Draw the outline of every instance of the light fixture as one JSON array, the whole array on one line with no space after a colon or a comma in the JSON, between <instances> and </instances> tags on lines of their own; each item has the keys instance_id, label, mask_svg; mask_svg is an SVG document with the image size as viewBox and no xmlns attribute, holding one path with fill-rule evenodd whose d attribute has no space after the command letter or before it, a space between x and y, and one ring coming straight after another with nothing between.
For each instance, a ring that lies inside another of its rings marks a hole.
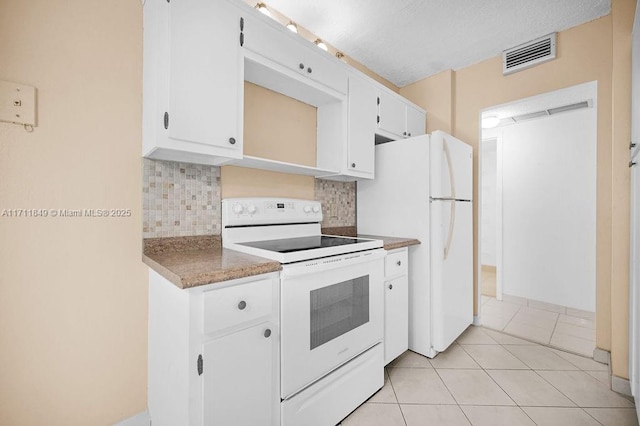
<instances>
[{"instance_id":1,"label":"light fixture","mask_svg":"<svg viewBox=\"0 0 640 426\"><path fill-rule=\"evenodd\" d=\"M286 26L286 28L293 32L297 34L298 32L297 26L293 21L289 21L289 22Z\"/></svg>"},{"instance_id":2,"label":"light fixture","mask_svg":"<svg viewBox=\"0 0 640 426\"><path fill-rule=\"evenodd\" d=\"M481 121L481 125L483 129L487 129L496 127L500 122L500 118L496 115L487 115L489 116L484 116Z\"/></svg>"},{"instance_id":3,"label":"light fixture","mask_svg":"<svg viewBox=\"0 0 640 426\"><path fill-rule=\"evenodd\" d=\"M317 47L325 51L325 52L329 50L328 49L326 45L322 40L318 38L318 39L315 40L314 43Z\"/></svg>"},{"instance_id":4,"label":"light fixture","mask_svg":"<svg viewBox=\"0 0 640 426\"><path fill-rule=\"evenodd\" d=\"M267 7L264 3L260 2L255 5L255 7L256 9L265 15L271 17L271 14Z\"/></svg>"},{"instance_id":5,"label":"light fixture","mask_svg":"<svg viewBox=\"0 0 640 426\"><path fill-rule=\"evenodd\" d=\"M339 60L345 63L347 63L346 57L342 52L338 51L337 51L335 55Z\"/></svg>"}]
</instances>

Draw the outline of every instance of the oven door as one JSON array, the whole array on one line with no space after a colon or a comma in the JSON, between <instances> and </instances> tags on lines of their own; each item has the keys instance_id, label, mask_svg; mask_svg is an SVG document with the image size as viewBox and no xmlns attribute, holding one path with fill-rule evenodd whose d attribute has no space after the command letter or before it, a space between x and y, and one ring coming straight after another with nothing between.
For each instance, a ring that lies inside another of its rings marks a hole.
<instances>
[{"instance_id":1,"label":"oven door","mask_svg":"<svg viewBox=\"0 0 640 426\"><path fill-rule=\"evenodd\" d=\"M284 266L281 276L281 386L282 398L286 399L382 340L384 307L383 297L384 263L384 249L330 257Z\"/></svg>"}]
</instances>

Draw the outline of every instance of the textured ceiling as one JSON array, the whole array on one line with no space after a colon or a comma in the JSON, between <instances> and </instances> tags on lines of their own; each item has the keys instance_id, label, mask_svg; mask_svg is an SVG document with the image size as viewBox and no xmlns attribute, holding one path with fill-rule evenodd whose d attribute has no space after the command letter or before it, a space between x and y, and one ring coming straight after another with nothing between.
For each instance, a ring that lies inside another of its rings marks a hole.
<instances>
[{"instance_id":1,"label":"textured ceiling","mask_svg":"<svg viewBox=\"0 0 640 426\"><path fill-rule=\"evenodd\" d=\"M500 54L504 50L552 32L572 27L608 14L610 10L610 0L271 0L266 3L372 70L400 87L447 69L458 69Z\"/></svg>"}]
</instances>

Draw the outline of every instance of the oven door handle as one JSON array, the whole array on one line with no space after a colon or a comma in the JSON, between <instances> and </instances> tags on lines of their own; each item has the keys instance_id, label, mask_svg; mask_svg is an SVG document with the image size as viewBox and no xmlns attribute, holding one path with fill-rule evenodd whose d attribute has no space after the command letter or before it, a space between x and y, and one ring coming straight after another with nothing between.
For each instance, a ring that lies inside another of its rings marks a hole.
<instances>
[{"instance_id":1,"label":"oven door handle","mask_svg":"<svg viewBox=\"0 0 640 426\"><path fill-rule=\"evenodd\" d=\"M386 253L384 249L380 248L363 252L349 253L337 256L333 256L283 265L281 275L283 278L304 275L312 273L322 272L330 270L372 261L384 258Z\"/></svg>"}]
</instances>

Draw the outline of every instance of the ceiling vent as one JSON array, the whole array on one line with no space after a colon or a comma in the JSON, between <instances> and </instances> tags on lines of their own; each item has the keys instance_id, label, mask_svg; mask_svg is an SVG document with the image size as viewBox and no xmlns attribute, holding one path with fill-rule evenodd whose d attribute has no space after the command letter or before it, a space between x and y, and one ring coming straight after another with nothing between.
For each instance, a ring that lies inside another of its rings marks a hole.
<instances>
[{"instance_id":1,"label":"ceiling vent","mask_svg":"<svg viewBox=\"0 0 640 426\"><path fill-rule=\"evenodd\" d=\"M556 58L556 32L504 51L503 54L503 75L507 75L554 59Z\"/></svg>"}]
</instances>

